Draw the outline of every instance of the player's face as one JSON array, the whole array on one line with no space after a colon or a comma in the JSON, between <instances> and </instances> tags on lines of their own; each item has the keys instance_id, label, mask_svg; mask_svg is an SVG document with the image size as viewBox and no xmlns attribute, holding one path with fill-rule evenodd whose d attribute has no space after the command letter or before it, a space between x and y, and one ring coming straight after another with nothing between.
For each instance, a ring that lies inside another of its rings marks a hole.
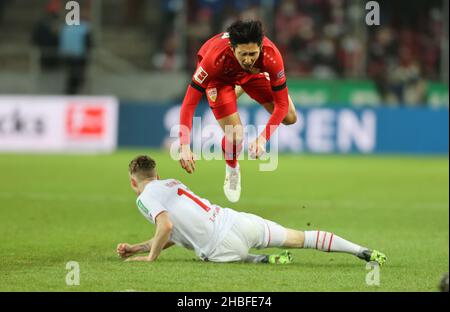
<instances>
[{"instance_id":1,"label":"player's face","mask_svg":"<svg viewBox=\"0 0 450 312\"><path fill-rule=\"evenodd\" d=\"M239 63L244 70L251 70L253 66L259 57L261 50L261 49L259 45L255 43L250 43L246 44L238 44L234 49L233 47L234 54Z\"/></svg>"}]
</instances>

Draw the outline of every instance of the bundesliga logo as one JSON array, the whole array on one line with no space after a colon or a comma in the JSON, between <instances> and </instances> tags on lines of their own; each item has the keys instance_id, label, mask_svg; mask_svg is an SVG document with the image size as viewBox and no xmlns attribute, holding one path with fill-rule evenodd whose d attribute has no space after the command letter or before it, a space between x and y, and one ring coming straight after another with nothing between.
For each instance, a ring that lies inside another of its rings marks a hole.
<instances>
[{"instance_id":1,"label":"bundesliga logo","mask_svg":"<svg viewBox=\"0 0 450 312\"><path fill-rule=\"evenodd\" d=\"M208 73L200 66L194 76L195 80L200 83L203 83L208 76Z\"/></svg>"}]
</instances>

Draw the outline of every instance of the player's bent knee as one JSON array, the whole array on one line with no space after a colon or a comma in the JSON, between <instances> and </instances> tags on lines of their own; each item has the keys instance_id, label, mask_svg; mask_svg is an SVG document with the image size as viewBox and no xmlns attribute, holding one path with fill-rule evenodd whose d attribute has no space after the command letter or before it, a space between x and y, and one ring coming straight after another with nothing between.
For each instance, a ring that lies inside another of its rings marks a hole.
<instances>
[{"instance_id":1,"label":"player's bent knee","mask_svg":"<svg viewBox=\"0 0 450 312\"><path fill-rule=\"evenodd\" d=\"M226 140L234 145L238 145L242 143L244 138L243 131L242 129L238 129L231 133L227 133L225 134Z\"/></svg>"},{"instance_id":2,"label":"player's bent knee","mask_svg":"<svg viewBox=\"0 0 450 312\"><path fill-rule=\"evenodd\" d=\"M287 236L285 241L283 245L284 247L293 248L303 248L304 246L304 232L290 229L287 229Z\"/></svg>"},{"instance_id":3,"label":"player's bent knee","mask_svg":"<svg viewBox=\"0 0 450 312\"><path fill-rule=\"evenodd\" d=\"M297 121L297 116L296 112L291 112L293 113L288 113L288 114L285 118L282 123L285 125L291 125L296 123Z\"/></svg>"}]
</instances>

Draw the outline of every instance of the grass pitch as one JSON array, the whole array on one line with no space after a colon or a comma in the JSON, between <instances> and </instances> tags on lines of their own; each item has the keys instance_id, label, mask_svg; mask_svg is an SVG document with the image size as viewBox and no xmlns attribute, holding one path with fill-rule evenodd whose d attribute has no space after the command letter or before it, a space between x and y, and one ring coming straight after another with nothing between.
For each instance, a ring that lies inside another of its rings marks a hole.
<instances>
[{"instance_id":1,"label":"grass pitch","mask_svg":"<svg viewBox=\"0 0 450 312\"><path fill-rule=\"evenodd\" d=\"M449 269L449 157L435 158L425 157L325 156L284 155L280 157L278 171L259 173L257 161L241 161L243 195L239 204L228 204L222 192L224 161L198 161L195 175L188 175L163 151L140 151L121 151L113 155L90 156L70 155L0 155L0 291L304 291L436 291L440 276ZM115 248L118 242L134 243L150 239L154 229L140 214L135 206L135 196L129 187L127 168L129 161L140 152L149 154L156 159L161 177L180 179L200 196L205 197L222 206L257 214L291 228L328 230L357 243L386 252L388 264L381 268L380 286L368 286L365 281L367 272L365 263L349 255L324 253L310 250L293 250L295 264L284 266L204 263L195 259L194 253L176 246L165 251L156 263L124 263L116 257ZM80 286L66 286L67 261L77 261L80 266Z\"/></svg>"}]
</instances>

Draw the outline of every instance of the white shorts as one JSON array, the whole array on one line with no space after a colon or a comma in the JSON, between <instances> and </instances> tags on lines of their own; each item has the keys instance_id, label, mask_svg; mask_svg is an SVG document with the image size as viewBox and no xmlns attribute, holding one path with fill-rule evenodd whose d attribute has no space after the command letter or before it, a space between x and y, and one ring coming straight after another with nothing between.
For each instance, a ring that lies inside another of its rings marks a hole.
<instances>
[{"instance_id":1,"label":"white shorts","mask_svg":"<svg viewBox=\"0 0 450 312\"><path fill-rule=\"evenodd\" d=\"M281 247L285 242L287 235L287 230L280 225L272 221L264 219L253 214L239 212L236 217L235 221L229 232L221 243L216 248L215 247L207 258L208 261L217 262L225 262L242 261L247 258L249 249L254 248Z\"/></svg>"}]
</instances>

